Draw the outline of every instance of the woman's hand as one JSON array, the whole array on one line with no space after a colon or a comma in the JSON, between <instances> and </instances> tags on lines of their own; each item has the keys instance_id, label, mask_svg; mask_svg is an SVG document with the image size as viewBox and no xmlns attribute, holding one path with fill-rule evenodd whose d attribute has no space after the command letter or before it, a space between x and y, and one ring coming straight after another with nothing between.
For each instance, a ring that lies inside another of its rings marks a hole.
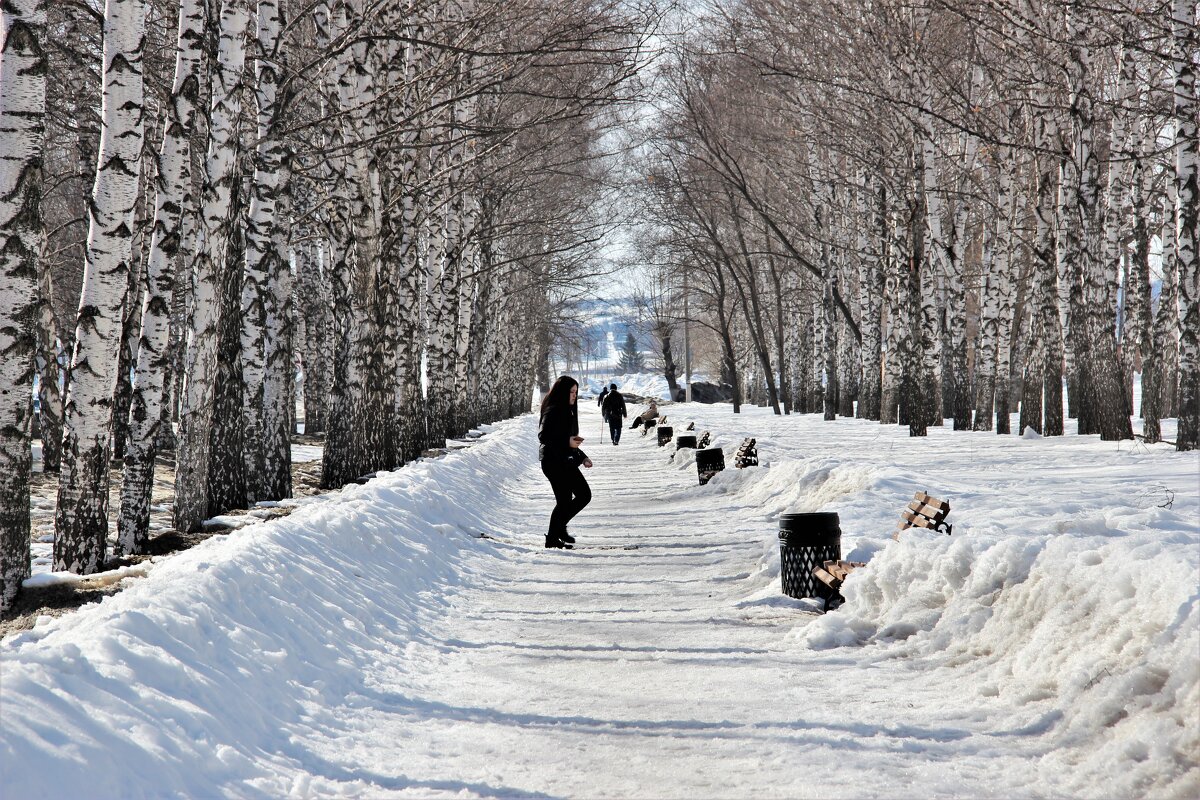
<instances>
[{"instance_id":1,"label":"woman's hand","mask_svg":"<svg viewBox=\"0 0 1200 800\"><path fill-rule=\"evenodd\" d=\"M584 440L584 438L580 436L573 436L570 440L570 448L579 448Z\"/></svg>"},{"instance_id":2,"label":"woman's hand","mask_svg":"<svg viewBox=\"0 0 1200 800\"><path fill-rule=\"evenodd\" d=\"M582 465L586 468L590 468L594 465L590 458L585 458Z\"/></svg>"}]
</instances>

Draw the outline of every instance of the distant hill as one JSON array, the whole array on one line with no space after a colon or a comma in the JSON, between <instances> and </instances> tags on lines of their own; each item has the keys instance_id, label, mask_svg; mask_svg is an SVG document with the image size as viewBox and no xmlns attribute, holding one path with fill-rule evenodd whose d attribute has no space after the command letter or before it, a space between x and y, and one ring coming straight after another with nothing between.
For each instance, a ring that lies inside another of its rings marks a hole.
<instances>
[{"instance_id":1,"label":"distant hill","mask_svg":"<svg viewBox=\"0 0 1200 800\"><path fill-rule=\"evenodd\" d=\"M632 330L640 350L648 360L653 357L653 345L645 327L638 325L634 319L634 306L632 300L627 297L581 299L574 304L578 313L588 321L581 334L582 341L557 342L552 355L556 363L564 363L564 351L572 361L576 360L575 352L586 346L588 366L600 371L611 371L619 361L619 348L625 339L627 331Z\"/></svg>"}]
</instances>

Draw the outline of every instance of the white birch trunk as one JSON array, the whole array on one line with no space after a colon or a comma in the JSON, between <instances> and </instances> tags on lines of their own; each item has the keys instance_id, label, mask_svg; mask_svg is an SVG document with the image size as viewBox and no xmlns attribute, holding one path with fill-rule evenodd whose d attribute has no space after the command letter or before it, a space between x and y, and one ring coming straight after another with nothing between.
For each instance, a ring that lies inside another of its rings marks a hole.
<instances>
[{"instance_id":1,"label":"white birch trunk","mask_svg":"<svg viewBox=\"0 0 1200 800\"><path fill-rule=\"evenodd\" d=\"M190 139L194 132L205 21L204 0L182 0L180 5L174 79L159 158L155 212L150 250L146 260L146 288L143 302L141 335L134 381L129 443L125 458L116 554L142 553L149 538L149 518L156 447L163 413L164 379L169 373L170 298L174 286L184 210L193 207Z\"/></svg>"},{"instance_id":2,"label":"white birch trunk","mask_svg":"<svg viewBox=\"0 0 1200 800\"><path fill-rule=\"evenodd\" d=\"M421 156L417 148L417 134L413 132L406 135L399 178L403 195L401 203L401 232L397 302L403 311L399 321L399 339L396 363L397 377L394 414L398 422L399 451L403 463L419 457L426 438L425 420L426 413L421 381L422 371L421 359L422 355L421 314L425 297L423 263L420 246L421 210L416 188L421 179ZM409 43L406 54L406 82L404 100L407 108L414 109L417 101L417 77L420 55L415 44ZM416 26L413 38L419 38L423 30Z\"/></svg>"},{"instance_id":3,"label":"white birch trunk","mask_svg":"<svg viewBox=\"0 0 1200 800\"><path fill-rule=\"evenodd\" d=\"M1057 125L1053 114L1034 112L1033 117L1037 200L1034 210L1036 221L1032 252L1035 284L1037 288L1033 293L1039 305L1035 312L1040 318L1040 329L1044 343L1045 361L1042 367L1043 386L1042 390L1043 436L1064 435L1063 413L1064 331L1063 326L1065 307L1060 301L1059 268L1055 239L1055 202L1059 172L1056 153Z\"/></svg>"},{"instance_id":4,"label":"white birch trunk","mask_svg":"<svg viewBox=\"0 0 1200 800\"><path fill-rule=\"evenodd\" d=\"M1175 385L1170 378L1176 373L1173 368L1178 347L1178 316L1176 266L1174 255L1175 223L1174 181L1168 181L1163 200L1162 221L1159 231L1159 237L1162 245L1161 280L1158 307L1154 314L1148 356L1143 365L1142 397L1143 434L1148 444L1161 441L1160 418L1170 416Z\"/></svg>"},{"instance_id":5,"label":"white birch trunk","mask_svg":"<svg viewBox=\"0 0 1200 800\"><path fill-rule=\"evenodd\" d=\"M62 439L62 407L60 346L56 321L53 309L53 287L51 270L47 261L43 260L38 281L38 321L36 325L37 345L38 402L39 407L38 419L41 437L43 473L58 473L60 468L60 451Z\"/></svg>"},{"instance_id":6,"label":"white birch trunk","mask_svg":"<svg viewBox=\"0 0 1200 800\"><path fill-rule=\"evenodd\" d=\"M249 16L245 0L225 0L220 11L218 52L213 70L209 144L205 162L206 170L201 199L201 242L198 250L194 278L192 324L188 339L176 476L175 527L182 532L198 528L208 512L210 435L213 423L221 289L230 268L227 256L231 222L230 215L238 145L236 123L241 111L241 96Z\"/></svg>"},{"instance_id":7,"label":"white birch trunk","mask_svg":"<svg viewBox=\"0 0 1200 800\"><path fill-rule=\"evenodd\" d=\"M864 172L859 173L857 198L858 210L858 226L857 246L859 261L859 299L862 343L860 356L862 369L858 414L860 418L878 420L880 415L881 369L881 284L880 253L887 243L886 232L883 227L882 200L878 195L880 191Z\"/></svg>"},{"instance_id":8,"label":"white birch trunk","mask_svg":"<svg viewBox=\"0 0 1200 800\"><path fill-rule=\"evenodd\" d=\"M110 436L118 350L121 344L122 313L132 256L134 214L138 196L143 135L143 65L145 0L106 0L102 62L102 130L89 213L90 218L70 386L65 406L62 464L55 518L54 570L89 574L103 569L108 528Z\"/></svg>"},{"instance_id":9,"label":"white birch trunk","mask_svg":"<svg viewBox=\"0 0 1200 800\"><path fill-rule=\"evenodd\" d=\"M1129 108L1135 96L1135 65L1129 42L1130 32L1126 31L1119 58L1119 70L1110 135L1107 175L1107 194L1103 222L1104 246L1097 289L1104 293L1089 298L1089 302L1115 307L1118 279L1123 259L1124 243L1129 231L1129 221L1132 209L1132 175L1136 151L1129 118Z\"/></svg>"},{"instance_id":10,"label":"white birch trunk","mask_svg":"<svg viewBox=\"0 0 1200 800\"><path fill-rule=\"evenodd\" d=\"M943 228L944 202L938 179L940 171L933 114L924 110L919 114L924 167L923 174L926 212L925 227L925 257L921 271L920 303L922 352L920 374L916 378L924 383L923 398L927 424L942 425L941 341L938 310L945 302L943 288L946 269L947 243ZM923 70L919 70L924 84L923 101L925 108L931 108L933 103L932 91Z\"/></svg>"},{"instance_id":11,"label":"white birch trunk","mask_svg":"<svg viewBox=\"0 0 1200 800\"><path fill-rule=\"evenodd\" d=\"M1070 89L1077 191L1073 193L1074 204L1067 210L1075 216L1078 233L1071 250L1073 275L1071 314L1073 318L1080 400L1079 409L1079 433L1098 433L1107 441L1133 437L1128 410L1124 406L1116 352L1111 297L1115 299L1116 267L1106 264L1102 253L1098 253L1099 197L1097 156L1094 146L1095 131L1094 108L1091 85L1094 80L1090 39L1094 34L1094 13L1084 0L1075 0L1068 13L1069 56L1067 72ZM1117 192L1127 196L1127 188L1118 185ZM1118 124L1116 134L1126 138ZM1123 208L1126 200L1117 200ZM1127 186L1125 178L1118 182ZM1116 121L1123 116L1118 111Z\"/></svg>"},{"instance_id":12,"label":"white birch trunk","mask_svg":"<svg viewBox=\"0 0 1200 800\"><path fill-rule=\"evenodd\" d=\"M981 261L980 311L979 330L975 358L976 407L974 416L973 429L979 431L993 430L996 371L996 347L1000 301L1000 273L997 268L996 261L998 222L985 226L985 236ZM999 163L998 208L1003 208L1006 194L1011 192L1011 187L1005 187L1004 178L1007 168L1002 155ZM1004 217L1002 209L997 217Z\"/></svg>"},{"instance_id":13,"label":"white birch trunk","mask_svg":"<svg viewBox=\"0 0 1200 800\"><path fill-rule=\"evenodd\" d=\"M1141 124L1139 129L1133 155L1133 167L1130 194L1131 229L1133 248L1126 262L1126 287L1124 293L1124 309L1120 348L1122 378L1126 404L1131 411L1133 407L1133 376L1139 362L1143 365L1151 358L1151 333L1149 255L1151 234L1150 229L1150 208L1147 200L1151 189L1146 167L1146 158L1149 149L1148 124Z\"/></svg>"},{"instance_id":14,"label":"white birch trunk","mask_svg":"<svg viewBox=\"0 0 1200 800\"><path fill-rule=\"evenodd\" d=\"M279 500L292 496L291 463L291 435L295 429L293 358L294 316L292 281L289 253L288 201L290 197L290 165L285 161L280 167L278 185L281 189L277 203L271 245L274 251L265 289L265 316L266 336L262 410L263 432L263 474L260 488L262 499Z\"/></svg>"},{"instance_id":15,"label":"white birch trunk","mask_svg":"<svg viewBox=\"0 0 1200 800\"><path fill-rule=\"evenodd\" d=\"M949 357L942 362L948 366L948 374L943 377L943 390L950 392L947 405L953 420L954 430L968 430L971 426L971 406L970 385L967 363L966 310L966 293L964 281L964 263L967 241L967 225L970 209L968 186L969 177L975 170L979 144L977 136L964 131L959 137L962 151L961 169L954 200L950 238L945 254L945 274L946 294L944 298L950 349ZM971 82L965 114L969 119L974 114L981 94L984 75L982 67L976 63L971 70Z\"/></svg>"},{"instance_id":16,"label":"white birch trunk","mask_svg":"<svg viewBox=\"0 0 1200 800\"><path fill-rule=\"evenodd\" d=\"M270 276L276 273L275 261L280 257L274 239L278 223L276 201L280 187L280 165L283 155L283 143L276 134L279 112L277 90L280 79L279 36L284 21L278 0L259 0L257 6L257 27L255 41L255 92L257 114L255 165L246 230L246 259L241 291L242 326L241 331L243 402L244 458L249 502L265 497L266 469L265 460L263 387L267 345L266 297Z\"/></svg>"},{"instance_id":17,"label":"white birch trunk","mask_svg":"<svg viewBox=\"0 0 1200 800\"><path fill-rule=\"evenodd\" d=\"M323 263L323 252L317 229L313 197L317 190L314 182L295 176L291 192L295 230L294 245L296 288L296 341L303 367L304 420L306 436L325 432L328 424L329 399L332 391L333 327L328 269Z\"/></svg>"},{"instance_id":18,"label":"white birch trunk","mask_svg":"<svg viewBox=\"0 0 1200 800\"><path fill-rule=\"evenodd\" d=\"M1200 186L1197 181L1200 170L1200 138L1197 119L1200 107L1197 96L1195 55L1200 44L1196 23L1197 8L1194 0L1172 0L1176 170L1175 179L1176 204L1175 210L1178 318L1180 322L1179 357L1180 396L1178 414L1177 449L1181 451L1200 449L1200 218Z\"/></svg>"},{"instance_id":19,"label":"white birch trunk","mask_svg":"<svg viewBox=\"0 0 1200 800\"><path fill-rule=\"evenodd\" d=\"M1177 260L1175 256L1176 228L1176 202L1175 181L1167 180L1165 188L1162 213L1163 220L1159 235L1162 248L1162 279L1156 323L1164 333L1156 340L1162 343L1162 362L1159 411L1161 417L1172 417L1178 414L1178 359L1180 334L1179 319Z\"/></svg>"},{"instance_id":20,"label":"white birch trunk","mask_svg":"<svg viewBox=\"0 0 1200 800\"><path fill-rule=\"evenodd\" d=\"M30 424L38 302L37 265L43 242L41 211L43 134L46 103L45 11L41 0L8 0L0 6L0 296L5 300L0 306L0 430L0 612L9 610L31 568L29 483L31 471Z\"/></svg>"},{"instance_id":21,"label":"white birch trunk","mask_svg":"<svg viewBox=\"0 0 1200 800\"><path fill-rule=\"evenodd\" d=\"M893 208L889 213L888 232L888 259L884 282L884 295L887 300L887 311L885 333L886 353L882 379L880 424L898 424L898 406L903 374L903 356L904 338L909 327L908 310L906 304L906 260L896 212Z\"/></svg>"}]
</instances>

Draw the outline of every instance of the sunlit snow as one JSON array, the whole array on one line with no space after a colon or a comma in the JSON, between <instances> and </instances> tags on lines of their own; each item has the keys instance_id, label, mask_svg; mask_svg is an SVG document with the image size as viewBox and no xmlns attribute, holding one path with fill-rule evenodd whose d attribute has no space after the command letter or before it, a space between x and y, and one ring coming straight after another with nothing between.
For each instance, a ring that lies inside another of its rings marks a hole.
<instances>
[{"instance_id":1,"label":"sunlit snow","mask_svg":"<svg viewBox=\"0 0 1200 800\"><path fill-rule=\"evenodd\" d=\"M552 497L536 461L535 419L530 415L496 425L476 444L300 506L289 517L244 527L162 560L113 597L4 640L0 650L4 797L784 797L1192 797L1200 795L1200 456L1170 448L1076 436L1031 438L930 428L928 438L910 439L905 428L814 415L777 418L757 407L735 416L728 405L664 407L674 425L711 431L730 467L701 488L692 456L626 430L619 448L602 441L596 404L583 403L583 426L595 500L570 526L582 549L552 552L540 548ZM843 557L869 562L845 584L846 606L825 615L780 593L777 516L819 508L841 515ZM899 510L918 488L950 500L954 536L912 530L892 541ZM762 466L736 471L732 453L745 435L757 437Z\"/></svg>"}]
</instances>

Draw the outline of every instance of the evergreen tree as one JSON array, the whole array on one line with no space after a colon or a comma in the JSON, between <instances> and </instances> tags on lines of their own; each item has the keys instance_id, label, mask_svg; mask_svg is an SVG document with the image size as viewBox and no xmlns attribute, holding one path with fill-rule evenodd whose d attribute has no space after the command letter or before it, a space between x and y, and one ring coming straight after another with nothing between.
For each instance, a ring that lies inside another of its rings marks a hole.
<instances>
[{"instance_id":1,"label":"evergreen tree","mask_svg":"<svg viewBox=\"0 0 1200 800\"><path fill-rule=\"evenodd\" d=\"M642 355L637 348L637 343L632 331L627 331L626 337L621 350L619 364L620 370L625 374L641 372L644 367L644 360Z\"/></svg>"}]
</instances>

